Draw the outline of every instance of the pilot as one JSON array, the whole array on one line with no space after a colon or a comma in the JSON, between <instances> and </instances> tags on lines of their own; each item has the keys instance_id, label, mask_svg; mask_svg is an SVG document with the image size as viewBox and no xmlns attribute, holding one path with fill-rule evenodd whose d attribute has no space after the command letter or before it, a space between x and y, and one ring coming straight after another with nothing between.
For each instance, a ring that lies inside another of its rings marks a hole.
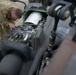
<instances>
[{"instance_id":1,"label":"pilot","mask_svg":"<svg viewBox=\"0 0 76 75\"><path fill-rule=\"evenodd\" d=\"M17 19L21 18L22 14L22 10L18 8L17 7L15 4L10 1L1 1L0 4L0 41L3 37L3 29L5 29L8 34L9 32L9 30L13 28L15 28L15 23L13 22L17 20Z\"/></svg>"}]
</instances>

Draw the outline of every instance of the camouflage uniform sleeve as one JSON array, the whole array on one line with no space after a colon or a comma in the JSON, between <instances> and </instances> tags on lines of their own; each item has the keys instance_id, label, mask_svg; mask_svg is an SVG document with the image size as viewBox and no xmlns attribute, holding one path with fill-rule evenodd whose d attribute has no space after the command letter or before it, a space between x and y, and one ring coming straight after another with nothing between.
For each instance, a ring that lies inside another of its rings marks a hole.
<instances>
[{"instance_id":1,"label":"camouflage uniform sleeve","mask_svg":"<svg viewBox=\"0 0 76 75\"><path fill-rule=\"evenodd\" d=\"M9 25L8 27L9 22L14 22L12 20L8 20L6 17L6 14L9 8L14 7L16 7L12 2L8 1L0 1L0 41L3 37L3 36L2 28L1 28L3 24L7 32L9 32Z\"/></svg>"},{"instance_id":2,"label":"camouflage uniform sleeve","mask_svg":"<svg viewBox=\"0 0 76 75\"><path fill-rule=\"evenodd\" d=\"M8 21L1 16L0 16L0 40L3 38L2 24L3 26L6 26L5 28L6 30L9 30L9 29L6 29L6 27L8 27L9 28L8 26ZM7 25L7 26L6 25Z\"/></svg>"},{"instance_id":3,"label":"camouflage uniform sleeve","mask_svg":"<svg viewBox=\"0 0 76 75\"><path fill-rule=\"evenodd\" d=\"M8 26L8 20L4 18L1 16L0 17L0 25L4 25Z\"/></svg>"}]
</instances>

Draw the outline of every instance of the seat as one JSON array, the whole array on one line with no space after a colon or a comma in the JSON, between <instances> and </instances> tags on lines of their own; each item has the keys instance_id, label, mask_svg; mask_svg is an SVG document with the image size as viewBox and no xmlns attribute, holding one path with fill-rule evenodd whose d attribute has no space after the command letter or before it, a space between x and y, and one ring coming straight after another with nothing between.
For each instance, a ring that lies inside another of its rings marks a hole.
<instances>
[{"instance_id":1,"label":"seat","mask_svg":"<svg viewBox=\"0 0 76 75\"><path fill-rule=\"evenodd\" d=\"M4 56L0 63L0 74L3 75L28 75L28 73L30 69L34 56L34 54L33 50L32 50L27 46L21 43L9 41L10 40L3 39L1 42L1 49L3 50Z\"/></svg>"},{"instance_id":2,"label":"seat","mask_svg":"<svg viewBox=\"0 0 76 75\"><path fill-rule=\"evenodd\" d=\"M22 58L16 54L12 53L13 54L9 54L4 57L0 63L0 74L3 75L28 75L32 62L32 60L26 61L22 60Z\"/></svg>"},{"instance_id":3,"label":"seat","mask_svg":"<svg viewBox=\"0 0 76 75\"><path fill-rule=\"evenodd\" d=\"M7 55L7 54L12 52L15 51L23 55L26 60L29 60L31 57L31 60L34 55L34 53L32 49L24 44L23 43L15 42L5 39L4 38L1 42L1 46L2 52L3 55Z\"/></svg>"}]
</instances>

